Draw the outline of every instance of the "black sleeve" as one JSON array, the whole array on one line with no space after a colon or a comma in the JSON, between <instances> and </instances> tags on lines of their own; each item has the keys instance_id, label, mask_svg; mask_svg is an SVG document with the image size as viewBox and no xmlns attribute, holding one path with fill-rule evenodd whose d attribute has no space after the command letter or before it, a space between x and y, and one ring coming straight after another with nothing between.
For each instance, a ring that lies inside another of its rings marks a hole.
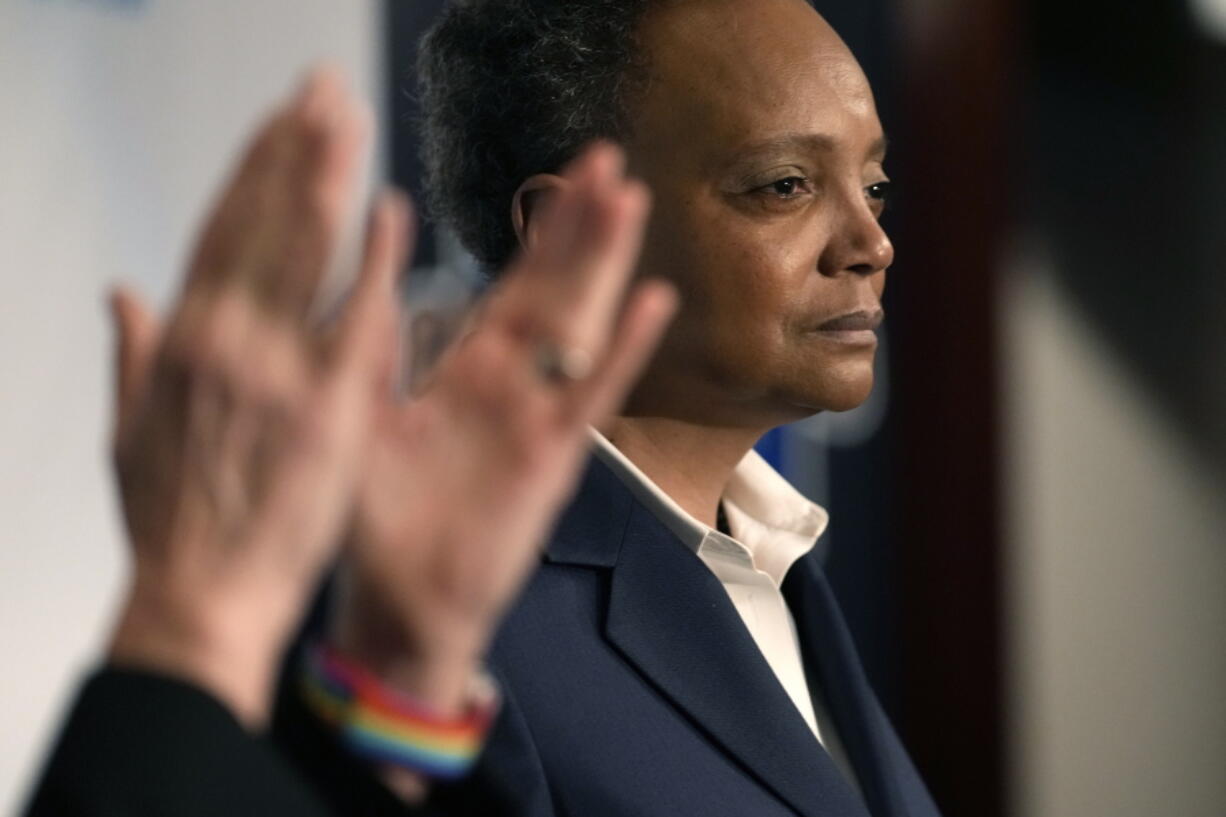
<instances>
[{"instance_id":1,"label":"black sleeve","mask_svg":"<svg viewBox=\"0 0 1226 817\"><path fill-rule=\"evenodd\" d=\"M335 738L332 730L315 716L299 695L293 672L289 672L281 684L273 724L273 740L337 815L361 815L365 817L488 817L515 817L524 813L517 802L514 784L479 763L473 773L458 782L432 785L427 802L416 811L384 786L371 766L348 752Z\"/></svg>"},{"instance_id":2,"label":"black sleeve","mask_svg":"<svg viewBox=\"0 0 1226 817\"><path fill-rule=\"evenodd\" d=\"M499 817L554 817L533 809L524 794L526 781L534 778L525 774L520 743L509 742L505 751L489 752L493 746L503 747L502 735L508 722L506 707L499 715L488 738L486 750L471 774L459 781L432 785L427 803L412 809L381 782L375 770L367 763L348 753L336 738L331 728L316 717L300 696L299 677L306 645L319 638L326 628L334 596L334 576L329 576L323 583L285 659L280 677L270 739L337 817ZM539 793L535 788L527 787L527 791Z\"/></svg>"},{"instance_id":3,"label":"black sleeve","mask_svg":"<svg viewBox=\"0 0 1226 817\"><path fill-rule=\"evenodd\" d=\"M80 692L26 811L27 817L232 817L290 815L297 817L329 817L334 815L272 747L243 729L227 709L208 694L184 682L135 671L106 668L90 678Z\"/></svg>"}]
</instances>

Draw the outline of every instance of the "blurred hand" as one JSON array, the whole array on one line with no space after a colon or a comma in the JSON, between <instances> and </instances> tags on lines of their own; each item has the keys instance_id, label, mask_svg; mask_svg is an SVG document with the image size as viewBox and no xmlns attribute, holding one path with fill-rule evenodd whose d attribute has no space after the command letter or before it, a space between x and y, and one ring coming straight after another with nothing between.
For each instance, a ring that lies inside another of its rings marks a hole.
<instances>
[{"instance_id":1,"label":"blurred hand","mask_svg":"<svg viewBox=\"0 0 1226 817\"><path fill-rule=\"evenodd\" d=\"M335 329L325 338L314 328L309 309L337 243L368 135L370 118L332 71L320 70L259 132L204 228L180 298L163 328L131 294L120 291L112 299L120 338L116 460L124 515L134 550L135 576L111 649L112 660L182 676L213 692L251 725L265 719L278 661L322 570L334 556L368 442L378 385L387 366L385 340L395 320L394 281L406 251L407 204L386 196L373 215L359 282Z\"/></svg>"},{"instance_id":2,"label":"blurred hand","mask_svg":"<svg viewBox=\"0 0 1226 817\"><path fill-rule=\"evenodd\" d=\"M618 408L675 310L675 291L662 282L641 283L627 296L649 203L643 184L623 179L621 151L609 145L590 148L565 174L567 184L548 202L529 250L502 277L479 311L470 331L441 359L422 395L378 410L371 457L361 483L356 524L334 637L336 645L388 679L442 710L456 709L502 612L539 558L540 548L557 512L569 496L590 444L587 428Z\"/></svg>"}]
</instances>

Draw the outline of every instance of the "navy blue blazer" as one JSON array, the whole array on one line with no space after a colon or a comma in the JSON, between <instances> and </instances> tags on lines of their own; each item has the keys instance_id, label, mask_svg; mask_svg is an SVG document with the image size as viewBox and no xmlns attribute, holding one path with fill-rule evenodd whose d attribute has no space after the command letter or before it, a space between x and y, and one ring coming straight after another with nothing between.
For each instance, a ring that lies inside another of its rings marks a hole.
<instances>
[{"instance_id":1,"label":"navy blue blazer","mask_svg":"<svg viewBox=\"0 0 1226 817\"><path fill-rule=\"evenodd\" d=\"M936 808L868 684L847 629L815 555L805 556L791 568L783 589L797 626L806 672L823 691L863 793L848 783L818 742L776 678L714 574L641 503L608 467L593 457L576 496L548 544L545 561L504 623L490 655L491 668L505 686L506 706L480 764L514 790L526 817L784 817L939 817Z\"/></svg>"}]
</instances>

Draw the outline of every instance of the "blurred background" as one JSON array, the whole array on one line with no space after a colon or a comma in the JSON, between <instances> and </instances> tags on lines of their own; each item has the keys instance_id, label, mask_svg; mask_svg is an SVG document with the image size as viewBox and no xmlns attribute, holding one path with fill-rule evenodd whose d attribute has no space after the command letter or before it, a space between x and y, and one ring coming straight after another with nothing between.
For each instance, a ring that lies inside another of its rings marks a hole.
<instances>
[{"instance_id":1,"label":"blurred background","mask_svg":"<svg viewBox=\"0 0 1226 817\"><path fill-rule=\"evenodd\" d=\"M818 0L817 4L865 65L892 143L888 170L902 191L886 220L899 251L885 299L888 312L877 393L864 408L783 428L763 441L762 451L833 515L825 558L871 677L947 817L1219 816L1226 813L1226 205L1226 0ZM412 67L416 41L442 0L209 0L0 0L0 306L0 513L5 531L0 574L0 812L17 809L67 698L109 627L125 564L107 457L111 340L103 303L108 284L127 280L165 306L200 215L246 133L310 62L325 57L344 65L380 110L384 135L370 174L417 190ZM452 240L427 228L409 290L423 340L437 336L471 298L477 275Z\"/></svg>"}]
</instances>

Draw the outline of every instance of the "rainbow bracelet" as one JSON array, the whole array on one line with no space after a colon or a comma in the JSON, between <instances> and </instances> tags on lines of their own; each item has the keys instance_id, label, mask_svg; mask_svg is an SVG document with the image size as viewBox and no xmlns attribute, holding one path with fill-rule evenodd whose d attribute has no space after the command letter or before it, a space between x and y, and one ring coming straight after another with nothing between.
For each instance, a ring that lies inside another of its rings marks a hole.
<instances>
[{"instance_id":1,"label":"rainbow bracelet","mask_svg":"<svg viewBox=\"0 0 1226 817\"><path fill-rule=\"evenodd\" d=\"M491 679L483 676L474 683L465 713L457 718L442 718L408 696L383 684L376 676L323 644L308 649L301 678L301 688L304 699L320 718L337 729L339 737L348 750L368 760L398 766L436 779L453 780L466 775L478 756L498 707L498 694Z\"/></svg>"}]
</instances>

